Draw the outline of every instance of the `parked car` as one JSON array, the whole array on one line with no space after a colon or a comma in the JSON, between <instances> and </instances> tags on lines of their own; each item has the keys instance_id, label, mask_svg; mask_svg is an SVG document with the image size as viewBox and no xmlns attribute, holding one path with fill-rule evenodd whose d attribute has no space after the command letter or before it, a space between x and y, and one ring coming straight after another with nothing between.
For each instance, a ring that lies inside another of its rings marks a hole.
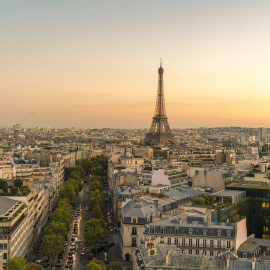
<instances>
[{"instance_id":1,"label":"parked car","mask_svg":"<svg viewBox=\"0 0 270 270\"><path fill-rule=\"evenodd\" d=\"M54 266L59 267L63 266L62 265L62 264L61 260L57 260L56 265Z\"/></svg>"},{"instance_id":2,"label":"parked car","mask_svg":"<svg viewBox=\"0 0 270 270\"><path fill-rule=\"evenodd\" d=\"M78 243L82 243L82 240L78 240L74 242L77 244Z\"/></svg>"},{"instance_id":3,"label":"parked car","mask_svg":"<svg viewBox=\"0 0 270 270\"><path fill-rule=\"evenodd\" d=\"M91 260L93 259L93 254L91 252L88 256L88 259Z\"/></svg>"}]
</instances>

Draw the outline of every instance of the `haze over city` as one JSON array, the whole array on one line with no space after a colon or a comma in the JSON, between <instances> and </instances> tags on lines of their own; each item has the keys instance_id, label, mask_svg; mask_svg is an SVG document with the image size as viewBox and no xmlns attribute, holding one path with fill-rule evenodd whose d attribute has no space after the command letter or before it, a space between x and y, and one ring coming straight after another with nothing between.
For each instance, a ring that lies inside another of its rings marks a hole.
<instances>
[{"instance_id":1,"label":"haze over city","mask_svg":"<svg viewBox=\"0 0 270 270\"><path fill-rule=\"evenodd\" d=\"M250 127L269 126L268 121L270 53L269 51L270 33L269 1L160 1L115 1L111 2L95 1L2 1L0 9L0 22L2 26L0 48L2 52L0 72L0 114L5 116L0 123L1 127L19 123L27 127L39 126L97 128L107 127L116 128L149 128L154 113L157 85L159 61L163 58L166 109L171 128L178 128L208 126L246 126Z\"/></svg>"}]
</instances>

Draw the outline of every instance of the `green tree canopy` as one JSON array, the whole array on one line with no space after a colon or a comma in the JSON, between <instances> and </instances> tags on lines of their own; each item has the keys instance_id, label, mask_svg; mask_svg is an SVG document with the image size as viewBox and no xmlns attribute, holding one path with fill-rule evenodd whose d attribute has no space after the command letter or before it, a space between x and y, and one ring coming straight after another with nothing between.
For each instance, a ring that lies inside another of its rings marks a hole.
<instances>
[{"instance_id":1,"label":"green tree canopy","mask_svg":"<svg viewBox=\"0 0 270 270\"><path fill-rule=\"evenodd\" d=\"M71 215L69 209L62 208L62 207L60 208L58 207L55 212L54 212L52 216L54 221L56 221L54 222L64 223L67 229L68 229L71 221Z\"/></svg>"},{"instance_id":2,"label":"green tree canopy","mask_svg":"<svg viewBox=\"0 0 270 270\"><path fill-rule=\"evenodd\" d=\"M75 165L74 172L80 176L81 178L81 179L85 177L85 172L82 166L81 165L77 165L76 167Z\"/></svg>"},{"instance_id":3,"label":"green tree canopy","mask_svg":"<svg viewBox=\"0 0 270 270\"><path fill-rule=\"evenodd\" d=\"M60 235L64 238L67 232L66 224L65 223L57 222L54 220L52 220L50 224L44 229L45 234L47 235L51 235L55 234L56 235Z\"/></svg>"},{"instance_id":4,"label":"green tree canopy","mask_svg":"<svg viewBox=\"0 0 270 270\"><path fill-rule=\"evenodd\" d=\"M85 234L84 234L87 245L96 247L98 244L103 242L107 241L108 236L109 234L107 230L106 225L103 219L98 219L92 218L92 219L86 222L85 229Z\"/></svg>"},{"instance_id":5,"label":"green tree canopy","mask_svg":"<svg viewBox=\"0 0 270 270\"><path fill-rule=\"evenodd\" d=\"M103 188L103 186L100 181L96 180L95 180L91 182L89 186L89 191L93 191L97 190L97 189L101 192Z\"/></svg>"},{"instance_id":6,"label":"green tree canopy","mask_svg":"<svg viewBox=\"0 0 270 270\"><path fill-rule=\"evenodd\" d=\"M103 167L102 166L98 164L98 165L92 167L91 170L91 174L94 175L102 176L103 174Z\"/></svg>"},{"instance_id":7,"label":"green tree canopy","mask_svg":"<svg viewBox=\"0 0 270 270\"><path fill-rule=\"evenodd\" d=\"M76 193L75 188L72 184L68 184L63 186L59 193L60 194L60 198L62 199L67 198L71 204L75 204L77 199L76 197Z\"/></svg>"},{"instance_id":8,"label":"green tree canopy","mask_svg":"<svg viewBox=\"0 0 270 270\"><path fill-rule=\"evenodd\" d=\"M43 268L40 264L34 263L27 263L27 270L42 270Z\"/></svg>"},{"instance_id":9,"label":"green tree canopy","mask_svg":"<svg viewBox=\"0 0 270 270\"><path fill-rule=\"evenodd\" d=\"M106 265L102 262L98 260L95 258L94 258L85 266L84 266L83 270L106 270Z\"/></svg>"},{"instance_id":10,"label":"green tree canopy","mask_svg":"<svg viewBox=\"0 0 270 270\"><path fill-rule=\"evenodd\" d=\"M79 174L74 171L70 174L70 178L77 180L81 180L81 178Z\"/></svg>"},{"instance_id":11,"label":"green tree canopy","mask_svg":"<svg viewBox=\"0 0 270 270\"><path fill-rule=\"evenodd\" d=\"M64 209L69 211L70 215L73 213L73 209L71 204L70 203L67 198L63 198L65 199L61 199L58 203L58 208L64 208Z\"/></svg>"},{"instance_id":12,"label":"green tree canopy","mask_svg":"<svg viewBox=\"0 0 270 270\"><path fill-rule=\"evenodd\" d=\"M9 191L8 190L8 184L6 180L2 179L0 179L0 189L1 189L5 192Z\"/></svg>"},{"instance_id":13,"label":"green tree canopy","mask_svg":"<svg viewBox=\"0 0 270 270\"><path fill-rule=\"evenodd\" d=\"M124 268L123 269L123 264L120 262L114 262L110 264L110 270L123 270Z\"/></svg>"},{"instance_id":14,"label":"green tree canopy","mask_svg":"<svg viewBox=\"0 0 270 270\"><path fill-rule=\"evenodd\" d=\"M14 181L14 186L20 190L23 185L23 180L18 178Z\"/></svg>"},{"instance_id":15,"label":"green tree canopy","mask_svg":"<svg viewBox=\"0 0 270 270\"><path fill-rule=\"evenodd\" d=\"M193 199L193 203L196 204L205 204L205 199L202 197L196 197Z\"/></svg>"},{"instance_id":16,"label":"green tree canopy","mask_svg":"<svg viewBox=\"0 0 270 270\"><path fill-rule=\"evenodd\" d=\"M97 204L102 210L103 208L103 197L100 193L95 196L90 196L90 198L88 204L89 209L94 209L94 208Z\"/></svg>"},{"instance_id":17,"label":"green tree canopy","mask_svg":"<svg viewBox=\"0 0 270 270\"><path fill-rule=\"evenodd\" d=\"M64 249L64 239L62 236L52 234L54 235L45 235L42 240L41 247L41 256L44 258L48 259L49 264L51 265L53 261L57 258L58 254Z\"/></svg>"},{"instance_id":18,"label":"green tree canopy","mask_svg":"<svg viewBox=\"0 0 270 270\"><path fill-rule=\"evenodd\" d=\"M99 205L96 205L93 209L92 207L91 214L92 218L96 218L97 219L101 218L102 214L102 211Z\"/></svg>"},{"instance_id":19,"label":"green tree canopy","mask_svg":"<svg viewBox=\"0 0 270 270\"><path fill-rule=\"evenodd\" d=\"M23 256L19 256L17 257L9 258L7 261L7 269L10 270L19 270L17 269L23 270L27 270L26 261Z\"/></svg>"}]
</instances>

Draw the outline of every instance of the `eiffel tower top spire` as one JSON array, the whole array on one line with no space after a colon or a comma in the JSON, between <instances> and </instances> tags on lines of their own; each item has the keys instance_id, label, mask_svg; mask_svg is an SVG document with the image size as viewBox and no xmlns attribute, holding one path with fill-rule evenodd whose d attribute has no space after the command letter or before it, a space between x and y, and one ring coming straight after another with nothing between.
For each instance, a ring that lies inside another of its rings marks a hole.
<instances>
[{"instance_id":1,"label":"eiffel tower top spire","mask_svg":"<svg viewBox=\"0 0 270 270\"><path fill-rule=\"evenodd\" d=\"M160 145L164 144L167 140L175 144L177 144L173 134L171 132L166 114L165 104L164 93L164 85L163 78L164 70L162 66L162 60L161 60L159 69L158 70L158 85L156 103L155 112L151 126L148 132L144 141L145 143L149 142L153 142Z\"/></svg>"}]
</instances>

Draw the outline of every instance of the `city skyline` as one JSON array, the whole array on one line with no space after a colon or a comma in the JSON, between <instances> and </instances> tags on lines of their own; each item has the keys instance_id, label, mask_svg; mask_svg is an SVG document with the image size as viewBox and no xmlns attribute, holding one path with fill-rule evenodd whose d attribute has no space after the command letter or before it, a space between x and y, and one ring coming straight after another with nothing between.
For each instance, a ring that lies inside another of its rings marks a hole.
<instances>
[{"instance_id":1,"label":"city skyline","mask_svg":"<svg viewBox=\"0 0 270 270\"><path fill-rule=\"evenodd\" d=\"M1 25L6 26L2 29L0 80L0 112L2 116L0 127L9 126L20 123L25 127L46 126L62 128L75 126L81 128L149 128L154 112L157 87L157 70L160 58L163 58L166 109L171 128L221 127L225 126L268 127L267 106L270 100L268 92L269 85L270 55L268 48L270 43L269 25L270 19L267 13L270 3L266 1L255 3L251 1L240 1L234 2L220 1L216 3L209 1L173 1L168 4L161 1L127 3L123 1L108 3L85 1L65 1L65 6L60 2L13 1L1 3L0 15Z\"/></svg>"}]
</instances>

